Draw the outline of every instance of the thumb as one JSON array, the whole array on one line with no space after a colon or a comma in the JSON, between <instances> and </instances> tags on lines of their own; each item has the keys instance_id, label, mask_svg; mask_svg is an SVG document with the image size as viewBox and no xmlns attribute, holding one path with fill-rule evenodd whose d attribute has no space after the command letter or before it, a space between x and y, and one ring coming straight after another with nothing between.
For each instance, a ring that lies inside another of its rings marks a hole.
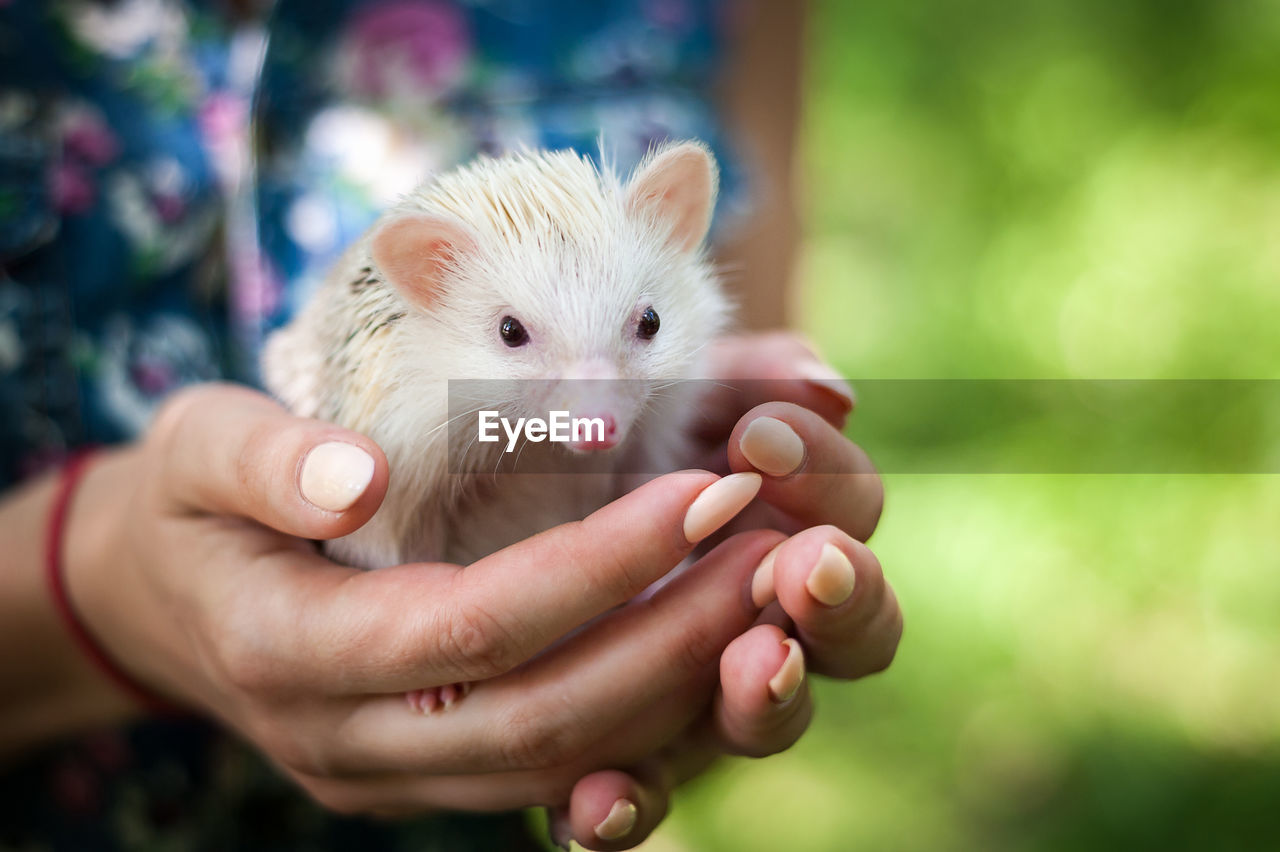
<instances>
[{"instance_id":1,"label":"thumb","mask_svg":"<svg viewBox=\"0 0 1280 852\"><path fill-rule=\"evenodd\" d=\"M356 530L372 516L384 497L388 479L388 464L380 448L368 437L321 421L293 416L272 399L248 388L222 384L205 384L184 390L167 402L154 421L147 439L163 495L177 512L229 514L251 519L290 535L315 539L335 538Z\"/></svg>"}]
</instances>

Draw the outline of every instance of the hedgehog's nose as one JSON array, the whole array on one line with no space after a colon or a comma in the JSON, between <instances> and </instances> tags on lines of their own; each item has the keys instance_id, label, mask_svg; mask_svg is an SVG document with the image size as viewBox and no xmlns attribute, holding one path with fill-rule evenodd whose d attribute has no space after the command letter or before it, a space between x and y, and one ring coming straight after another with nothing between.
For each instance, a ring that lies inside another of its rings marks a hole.
<instances>
[{"instance_id":1,"label":"hedgehog's nose","mask_svg":"<svg viewBox=\"0 0 1280 852\"><path fill-rule=\"evenodd\" d=\"M606 413L595 415L588 415L585 419L600 421L599 423L591 423L581 430L577 438L569 443L570 449L579 452L591 452L611 449L621 441L621 432L616 419L613 415Z\"/></svg>"},{"instance_id":2,"label":"hedgehog's nose","mask_svg":"<svg viewBox=\"0 0 1280 852\"><path fill-rule=\"evenodd\" d=\"M604 424L602 440L599 442L610 447L614 446L618 441L619 435L619 431L616 420L612 415L607 414L603 416Z\"/></svg>"}]
</instances>

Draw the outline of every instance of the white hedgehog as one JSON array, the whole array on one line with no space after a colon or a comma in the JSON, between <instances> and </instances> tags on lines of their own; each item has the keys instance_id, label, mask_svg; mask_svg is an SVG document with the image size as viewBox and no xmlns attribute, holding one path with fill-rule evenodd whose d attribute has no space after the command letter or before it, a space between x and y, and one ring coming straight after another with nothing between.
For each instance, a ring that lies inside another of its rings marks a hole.
<instances>
[{"instance_id":1,"label":"white hedgehog","mask_svg":"<svg viewBox=\"0 0 1280 852\"><path fill-rule=\"evenodd\" d=\"M717 190L717 167L705 146L687 141L655 150L627 181L572 152L526 153L481 160L433 179L406 197L347 251L298 318L268 339L262 360L265 383L295 413L331 421L377 440L389 459L390 483L382 506L364 528L325 545L333 559L364 568L442 559L463 565L553 525L583 517L636 482L618 474L687 464L679 442L694 405L672 396L671 382L699 376L698 352L725 328L728 304L703 250ZM478 444L474 425L478 409L493 409L510 418L547 415L551 409L602 420L606 432L574 441L568 449L542 442L521 447L521 464L552 473L496 477L516 460L504 444ZM455 405L466 403L450 425L450 379Z\"/></svg>"}]
</instances>

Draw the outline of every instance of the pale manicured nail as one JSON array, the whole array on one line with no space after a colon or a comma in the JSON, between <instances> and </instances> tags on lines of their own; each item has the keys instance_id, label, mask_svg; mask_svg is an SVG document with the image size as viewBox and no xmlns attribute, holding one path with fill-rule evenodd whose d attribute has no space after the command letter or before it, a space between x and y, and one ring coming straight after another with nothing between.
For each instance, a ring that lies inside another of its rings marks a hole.
<instances>
[{"instance_id":1,"label":"pale manicured nail","mask_svg":"<svg viewBox=\"0 0 1280 852\"><path fill-rule=\"evenodd\" d=\"M852 409L856 403L856 395L851 386L840 374L826 364L818 362L805 365L801 370L801 377L813 385L831 392L841 399L848 409Z\"/></svg>"},{"instance_id":2,"label":"pale manicured nail","mask_svg":"<svg viewBox=\"0 0 1280 852\"><path fill-rule=\"evenodd\" d=\"M307 455L303 462L299 478L299 489L305 500L322 509L335 512L345 511L363 494L371 482L375 468L374 459L360 447L345 442L327 442L314 447Z\"/></svg>"},{"instance_id":3,"label":"pale manicured nail","mask_svg":"<svg viewBox=\"0 0 1280 852\"><path fill-rule=\"evenodd\" d=\"M805 456L805 445L797 433L786 422L770 417L759 417L750 423L740 438L739 447L744 456L752 466L771 476L780 477L794 473L803 464Z\"/></svg>"},{"instance_id":4,"label":"pale manicured nail","mask_svg":"<svg viewBox=\"0 0 1280 852\"><path fill-rule=\"evenodd\" d=\"M787 656L778 671L768 683L768 689L772 700L779 705L792 699L799 690L804 680L805 670L803 651L795 638L786 638L781 644L787 648Z\"/></svg>"},{"instance_id":5,"label":"pale manicured nail","mask_svg":"<svg viewBox=\"0 0 1280 852\"><path fill-rule=\"evenodd\" d=\"M626 836L634 827L637 821L638 811L635 804L624 798L619 798L613 805L607 817L593 828L594 832L599 839L607 841L617 840Z\"/></svg>"},{"instance_id":6,"label":"pale manicured nail","mask_svg":"<svg viewBox=\"0 0 1280 852\"><path fill-rule=\"evenodd\" d=\"M806 588L815 599L828 606L836 606L846 601L852 593L855 585L856 576L853 566L843 551L827 542L823 546L819 559L806 580Z\"/></svg>"},{"instance_id":7,"label":"pale manicured nail","mask_svg":"<svg viewBox=\"0 0 1280 852\"><path fill-rule=\"evenodd\" d=\"M691 543L697 543L717 530L740 512L757 494L763 481L759 473L743 472L726 476L713 483L703 490L688 508L683 527L686 539Z\"/></svg>"},{"instance_id":8,"label":"pale manicured nail","mask_svg":"<svg viewBox=\"0 0 1280 852\"><path fill-rule=\"evenodd\" d=\"M774 581L774 564L777 553L783 543L778 544L765 555L753 576L751 587L751 595L753 603L757 608L763 608L776 599L776 593Z\"/></svg>"}]
</instances>

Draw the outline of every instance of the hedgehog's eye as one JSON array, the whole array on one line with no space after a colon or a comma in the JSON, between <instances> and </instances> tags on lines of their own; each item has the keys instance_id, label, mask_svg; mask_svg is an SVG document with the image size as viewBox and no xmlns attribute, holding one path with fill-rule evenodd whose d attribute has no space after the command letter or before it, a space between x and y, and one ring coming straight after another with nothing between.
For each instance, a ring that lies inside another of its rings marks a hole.
<instances>
[{"instance_id":1,"label":"hedgehog's eye","mask_svg":"<svg viewBox=\"0 0 1280 852\"><path fill-rule=\"evenodd\" d=\"M501 338L506 345L513 348L522 346L528 342L528 334L523 325L515 317L507 316L501 320L499 331Z\"/></svg>"},{"instance_id":2,"label":"hedgehog's eye","mask_svg":"<svg viewBox=\"0 0 1280 852\"><path fill-rule=\"evenodd\" d=\"M660 328L660 320L658 315L651 305L640 316L637 327L637 336L642 339L650 339L654 337Z\"/></svg>"}]
</instances>

